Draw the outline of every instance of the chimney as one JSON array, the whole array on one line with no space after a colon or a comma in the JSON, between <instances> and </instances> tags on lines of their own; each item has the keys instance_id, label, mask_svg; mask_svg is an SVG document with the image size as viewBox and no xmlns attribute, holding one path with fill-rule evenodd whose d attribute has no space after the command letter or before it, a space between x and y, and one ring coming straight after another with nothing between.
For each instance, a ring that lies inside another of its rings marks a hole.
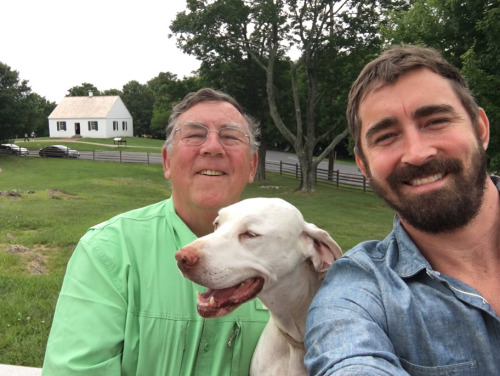
<instances>
[{"instance_id":1,"label":"chimney","mask_svg":"<svg viewBox=\"0 0 500 376\"><path fill-rule=\"evenodd\" d=\"M88 96L91 97L93 96L93 93L90 89L88 92Z\"/></svg>"}]
</instances>

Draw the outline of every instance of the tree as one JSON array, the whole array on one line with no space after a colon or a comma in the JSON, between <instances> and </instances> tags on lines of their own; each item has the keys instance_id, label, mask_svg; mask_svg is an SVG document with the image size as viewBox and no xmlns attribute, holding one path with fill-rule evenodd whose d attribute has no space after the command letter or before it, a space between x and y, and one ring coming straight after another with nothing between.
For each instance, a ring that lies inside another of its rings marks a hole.
<instances>
[{"instance_id":1,"label":"tree","mask_svg":"<svg viewBox=\"0 0 500 376\"><path fill-rule=\"evenodd\" d=\"M5 141L11 139L28 131L26 121L26 103L25 99L29 94L31 90L28 85L28 81L24 80L20 81L18 72L12 69L7 65L0 62L0 141Z\"/></svg>"},{"instance_id":2,"label":"tree","mask_svg":"<svg viewBox=\"0 0 500 376\"><path fill-rule=\"evenodd\" d=\"M162 72L156 77L148 81L148 85L154 96L153 116L151 123L150 133L153 138L166 139L166 128L173 106L180 102L188 92L195 91L202 87L195 77L179 80L176 75L168 72Z\"/></svg>"},{"instance_id":3,"label":"tree","mask_svg":"<svg viewBox=\"0 0 500 376\"><path fill-rule=\"evenodd\" d=\"M134 124L134 134L137 136L151 135L150 128L154 103L154 99L153 94L148 85L144 85L135 80L129 82L123 86L123 92L121 97L128 110L129 110L133 118Z\"/></svg>"},{"instance_id":4,"label":"tree","mask_svg":"<svg viewBox=\"0 0 500 376\"><path fill-rule=\"evenodd\" d=\"M29 93L24 100L25 104L25 122L28 134L34 131L37 137L42 137L49 136L48 121L48 117L55 108L57 103L47 101L45 98L35 93Z\"/></svg>"},{"instance_id":5,"label":"tree","mask_svg":"<svg viewBox=\"0 0 500 376\"><path fill-rule=\"evenodd\" d=\"M283 136L295 149L302 171L299 189L306 192L313 191L317 164L344 138L348 131L344 124L339 128L331 121L327 130L318 133L317 106L332 98L325 98L321 81L330 79L320 75L325 65L334 66L336 61L326 59L327 46L333 38L337 47L347 51L371 45L376 38L375 27L379 19L379 12L384 6L380 1L372 0L361 2L345 0L334 1L308 0L266 0L258 1L230 0L187 0L188 12L180 12L171 25L171 29L177 36L177 44L187 53L192 54L205 63L210 64L222 56L249 56L266 74L266 94L270 117ZM281 103L278 98L286 97L278 89L276 82L277 65L282 62L288 62L290 84L287 90L292 105ZM313 157L316 144L327 139L331 140L318 157ZM287 123L284 108L293 107L293 124ZM290 60L286 55L293 50L298 50L297 60Z\"/></svg>"},{"instance_id":6,"label":"tree","mask_svg":"<svg viewBox=\"0 0 500 376\"><path fill-rule=\"evenodd\" d=\"M118 96L122 97L123 93L121 90L117 89L107 89L102 92L101 95L106 96Z\"/></svg>"},{"instance_id":7,"label":"tree","mask_svg":"<svg viewBox=\"0 0 500 376\"><path fill-rule=\"evenodd\" d=\"M79 86L75 86L68 90L68 92L67 96L87 96L91 93L96 96L97 96L101 95L100 91L92 84L88 83L83 83Z\"/></svg>"},{"instance_id":8,"label":"tree","mask_svg":"<svg viewBox=\"0 0 500 376\"><path fill-rule=\"evenodd\" d=\"M500 25L498 21L500 17L500 2L488 0L472 0L468 1L452 0L416 0L409 9L390 12L388 19L387 27L382 28L381 32L387 44L395 44L404 43L421 44L436 48L442 52L445 58L457 67L467 79L472 90L479 104L485 109L490 121L490 143L487 154L490 158L490 169L498 171L500 167L500 41Z\"/></svg>"}]
</instances>

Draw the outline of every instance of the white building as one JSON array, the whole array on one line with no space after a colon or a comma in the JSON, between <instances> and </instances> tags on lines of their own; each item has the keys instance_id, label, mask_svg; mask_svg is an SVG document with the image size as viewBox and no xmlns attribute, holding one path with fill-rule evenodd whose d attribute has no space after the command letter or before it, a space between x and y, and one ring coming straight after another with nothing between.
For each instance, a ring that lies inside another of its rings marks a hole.
<instances>
[{"instance_id":1,"label":"white building","mask_svg":"<svg viewBox=\"0 0 500 376\"><path fill-rule=\"evenodd\" d=\"M89 96L81 97L65 97L58 105L48 117L49 125L49 136L54 137L69 138L75 136L79 136L87 138L104 138L133 136L133 120L131 115L119 96L94 96L89 91Z\"/></svg>"}]
</instances>

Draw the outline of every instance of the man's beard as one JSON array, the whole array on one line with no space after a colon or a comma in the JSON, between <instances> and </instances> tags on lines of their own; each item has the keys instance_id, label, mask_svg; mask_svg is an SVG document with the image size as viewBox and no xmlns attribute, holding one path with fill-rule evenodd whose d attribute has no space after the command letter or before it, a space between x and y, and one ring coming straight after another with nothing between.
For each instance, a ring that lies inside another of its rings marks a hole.
<instances>
[{"instance_id":1,"label":"man's beard","mask_svg":"<svg viewBox=\"0 0 500 376\"><path fill-rule=\"evenodd\" d=\"M468 172L464 170L463 162L449 158L445 159L433 160L421 166L410 165L402 166L393 171L387 179L391 191L383 187L374 179L370 177L370 183L375 193L379 195L407 222L412 226L424 232L433 233L449 232L461 228L470 222L478 213L483 200L486 177L486 156L482 145L478 145L477 151L472 158L472 164ZM453 178L453 185L441 188L431 192L415 195L405 195L401 188L410 181L417 178L423 178L440 173ZM395 199L389 199L389 193L396 195Z\"/></svg>"}]
</instances>

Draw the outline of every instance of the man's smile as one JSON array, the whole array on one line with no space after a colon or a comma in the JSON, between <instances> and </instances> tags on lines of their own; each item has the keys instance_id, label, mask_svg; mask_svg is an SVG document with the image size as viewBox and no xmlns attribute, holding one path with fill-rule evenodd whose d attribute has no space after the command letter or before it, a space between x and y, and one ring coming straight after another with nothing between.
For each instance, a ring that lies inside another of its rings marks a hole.
<instances>
[{"instance_id":1,"label":"man's smile","mask_svg":"<svg viewBox=\"0 0 500 376\"><path fill-rule=\"evenodd\" d=\"M440 174L437 174L421 178L412 179L406 183L412 186L418 186L431 183L436 181L442 179L444 175L443 173L438 173Z\"/></svg>"},{"instance_id":2,"label":"man's smile","mask_svg":"<svg viewBox=\"0 0 500 376\"><path fill-rule=\"evenodd\" d=\"M198 174L210 176L218 176L225 175L225 173L221 171L213 170L201 170L203 171L199 171Z\"/></svg>"}]
</instances>

